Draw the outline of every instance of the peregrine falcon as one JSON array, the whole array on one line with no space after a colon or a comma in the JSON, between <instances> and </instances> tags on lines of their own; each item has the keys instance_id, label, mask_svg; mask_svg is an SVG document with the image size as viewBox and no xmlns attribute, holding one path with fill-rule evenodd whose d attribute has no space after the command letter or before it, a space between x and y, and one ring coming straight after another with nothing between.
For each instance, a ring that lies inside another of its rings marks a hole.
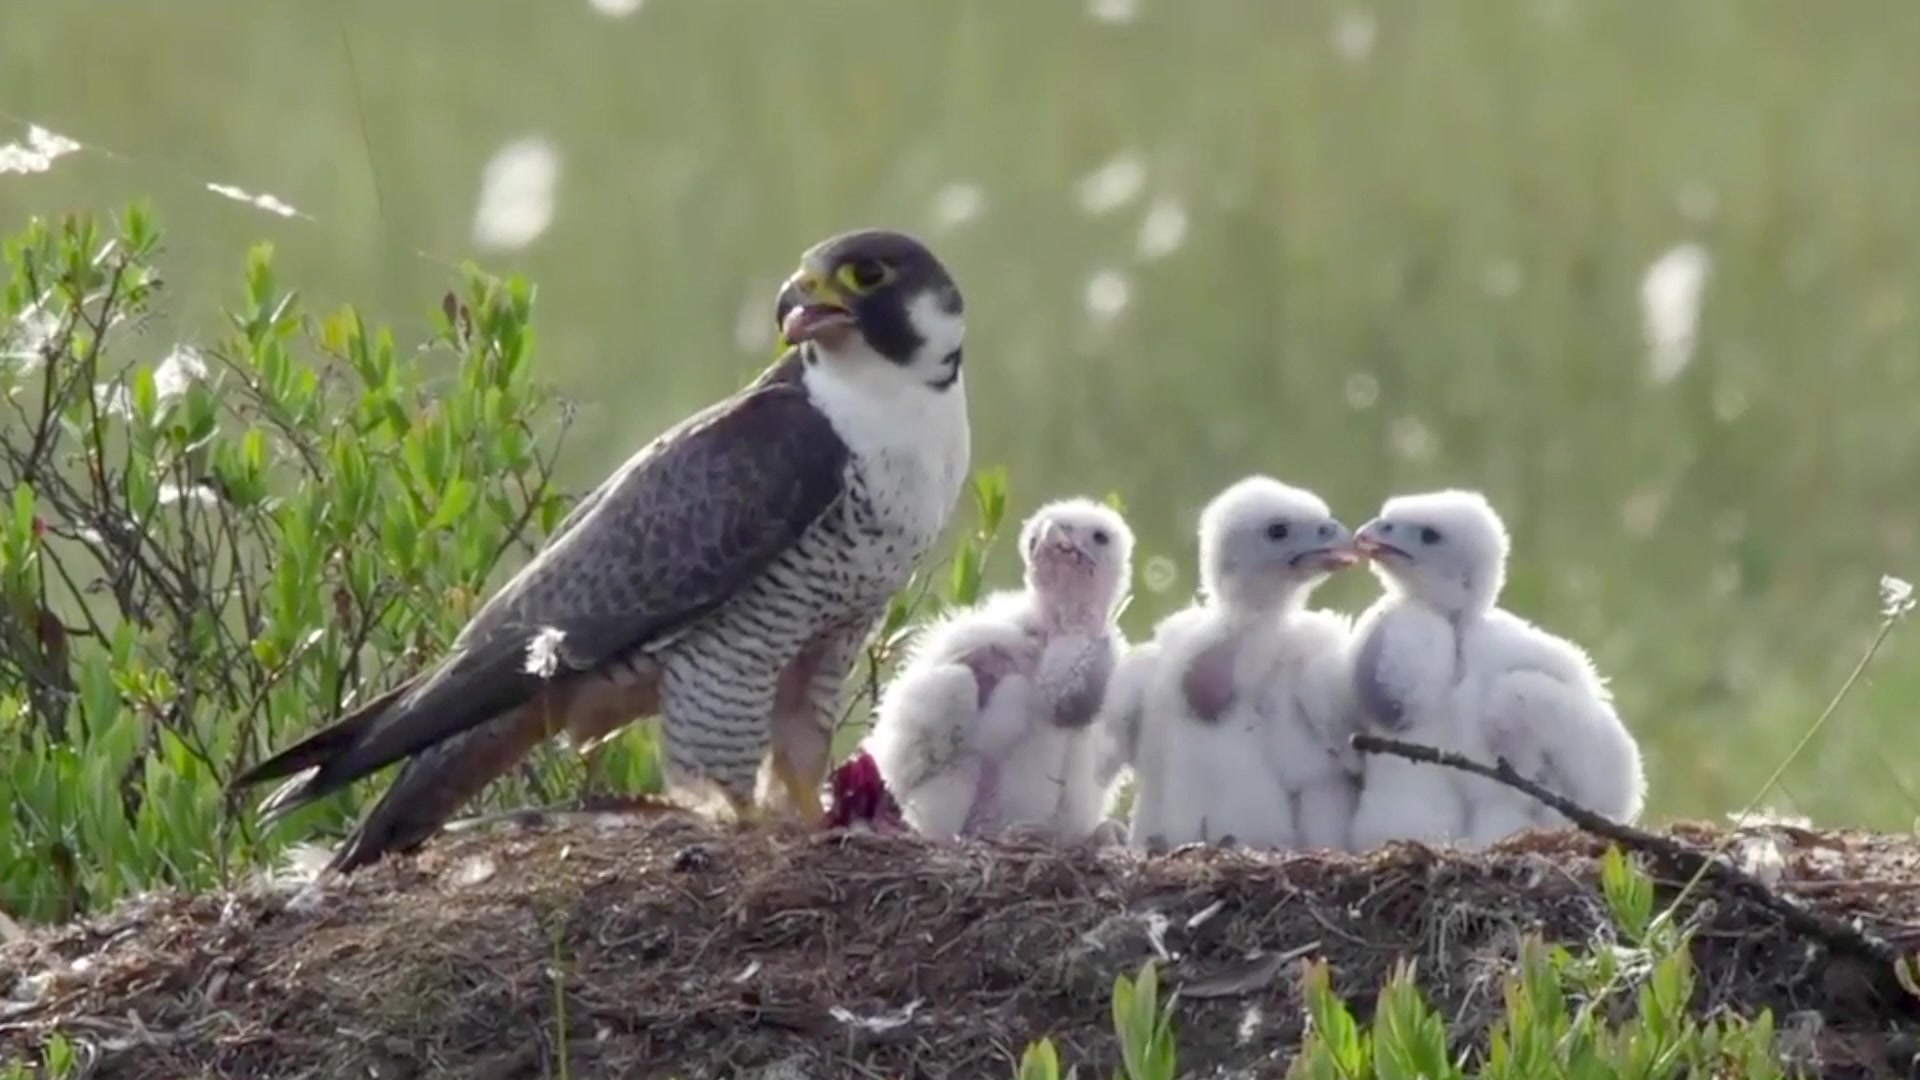
<instances>
[{"instance_id":1,"label":"peregrine falcon","mask_svg":"<svg viewBox=\"0 0 1920 1080\"><path fill-rule=\"evenodd\" d=\"M546 738L563 731L577 744L610 734L636 718L661 715L670 785L719 793L742 816L781 798L816 823L842 685L872 627L944 530L970 470L970 434L961 368L964 322L962 293L938 257L903 233L864 229L832 237L808 249L778 295L775 316L788 347L752 384L686 419L646 445L572 510L538 554L476 613L438 664L233 779L230 790L291 776L260 808L271 818L332 793L401 758L411 760L329 863L342 873L423 844L457 808Z\"/></svg>"}]
</instances>

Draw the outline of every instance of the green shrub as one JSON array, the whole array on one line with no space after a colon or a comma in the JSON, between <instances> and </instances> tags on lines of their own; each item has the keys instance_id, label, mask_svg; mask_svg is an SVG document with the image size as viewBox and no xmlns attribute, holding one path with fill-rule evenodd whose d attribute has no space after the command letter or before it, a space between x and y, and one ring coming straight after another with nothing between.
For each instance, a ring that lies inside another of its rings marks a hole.
<instances>
[{"instance_id":1,"label":"green shrub","mask_svg":"<svg viewBox=\"0 0 1920 1080\"><path fill-rule=\"evenodd\" d=\"M159 234L144 210L128 209L107 231L87 216L30 225L6 243L7 287L0 323L0 655L0 909L29 920L59 919L154 885L208 887L273 858L292 839L345 826L381 788L373 782L300 811L261 835L248 806L228 806L222 787L234 771L432 662L480 602L560 519L569 502L550 482L571 411L531 378L533 289L472 270L437 309L433 337L405 349L350 308L315 316L276 279L269 246L252 250L225 335L202 351L181 345L156 362L132 362L165 294ZM1006 505L1004 476L988 472L974 483L979 529L962 539L951 570L931 566L898 597L862 673L869 703L885 665L924 604L972 600ZM586 762L549 748L490 793L494 801L554 800L591 781L643 792L661 783L650 727L635 726Z\"/></svg>"}]
</instances>

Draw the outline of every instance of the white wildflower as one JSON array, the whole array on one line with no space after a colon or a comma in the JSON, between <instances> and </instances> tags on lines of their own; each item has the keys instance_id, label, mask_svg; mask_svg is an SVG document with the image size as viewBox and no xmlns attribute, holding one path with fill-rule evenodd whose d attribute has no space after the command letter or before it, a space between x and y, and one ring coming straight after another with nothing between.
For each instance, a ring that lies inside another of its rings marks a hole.
<instances>
[{"instance_id":1,"label":"white wildflower","mask_svg":"<svg viewBox=\"0 0 1920 1080\"><path fill-rule=\"evenodd\" d=\"M1880 596L1883 615L1888 619L1896 619L1903 618L1912 611L1915 605L1913 585L1904 579L1884 574L1880 580Z\"/></svg>"},{"instance_id":2,"label":"white wildflower","mask_svg":"<svg viewBox=\"0 0 1920 1080\"><path fill-rule=\"evenodd\" d=\"M1088 312L1096 321L1105 322L1117 317L1131 302L1131 284L1127 276L1116 270L1097 271L1088 281L1085 290L1084 303Z\"/></svg>"},{"instance_id":3,"label":"white wildflower","mask_svg":"<svg viewBox=\"0 0 1920 1080\"><path fill-rule=\"evenodd\" d=\"M985 209L985 195L980 185L969 181L956 181L942 188L933 199L932 216L938 228L948 229L964 225L978 218Z\"/></svg>"},{"instance_id":4,"label":"white wildflower","mask_svg":"<svg viewBox=\"0 0 1920 1080\"><path fill-rule=\"evenodd\" d=\"M1077 198L1082 210L1091 215L1105 214L1125 206L1140 195L1145 185L1147 170L1144 159L1137 151L1126 151L1113 158L1083 178L1077 185Z\"/></svg>"},{"instance_id":5,"label":"white wildflower","mask_svg":"<svg viewBox=\"0 0 1920 1080\"><path fill-rule=\"evenodd\" d=\"M236 186L210 182L205 185L208 191L239 202L244 203L283 217L300 217L312 220L310 216L303 213L288 203L274 195L266 193L251 193Z\"/></svg>"},{"instance_id":6,"label":"white wildflower","mask_svg":"<svg viewBox=\"0 0 1920 1080\"><path fill-rule=\"evenodd\" d=\"M1090 17L1098 21L1113 24L1124 24L1133 22L1139 17L1141 6L1140 0L1088 0L1087 12Z\"/></svg>"},{"instance_id":7,"label":"white wildflower","mask_svg":"<svg viewBox=\"0 0 1920 1080\"><path fill-rule=\"evenodd\" d=\"M155 393L162 402L183 396L192 384L207 377L207 366L198 351L191 346L181 345L175 347L154 370Z\"/></svg>"},{"instance_id":8,"label":"white wildflower","mask_svg":"<svg viewBox=\"0 0 1920 1080\"><path fill-rule=\"evenodd\" d=\"M1693 359L1702 298L1711 269L1711 256L1702 245L1686 242L1667 251L1650 265L1641 283L1643 327L1648 349L1647 363L1650 376L1657 383L1669 382L1684 372Z\"/></svg>"},{"instance_id":9,"label":"white wildflower","mask_svg":"<svg viewBox=\"0 0 1920 1080\"><path fill-rule=\"evenodd\" d=\"M1169 196L1163 196L1154 203L1143 218L1137 238L1137 250L1140 258L1147 260L1161 258L1174 252L1184 244L1188 231L1189 219L1186 211L1179 201Z\"/></svg>"},{"instance_id":10,"label":"white wildflower","mask_svg":"<svg viewBox=\"0 0 1920 1080\"><path fill-rule=\"evenodd\" d=\"M1336 19L1332 36L1333 48L1345 60L1356 63L1365 60L1370 54L1377 38L1378 26L1375 16L1370 12L1362 10L1349 10L1341 13Z\"/></svg>"},{"instance_id":11,"label":"white wildflower","mask_svg":"<svg viewBox=\"0 0 1920 1080\"><path fill-rule=\"evenodd\" d=\"M590 6L596 11L609 17L618 18L631 15L639 11L644 4L644 0L589 0Z\"/></svg>"},{"instance_id":12,"label":"white wildflower","mask_svg":"<svg viewBox=\"0 0 1920 1080\"><path fill-rule=\"evenodd\" d=\"M530 641L527 648L527 659L523 670L544 679L551 679L559 670L562 660L560 648L566 632L554 627L543 627Z\"/></svg>"},{"instance_id":13,"label":"white wildflower","mask_svg":"<svg viewBox=\"0 0 1920 1080\"><path fill-rule=\"evenodd\" d=\"M39 173L48 170L56 159L81 149L78 142L37 125L30 125L27 137L23 142L14 142L0 145L0 174L12 173L19 174Z\"/></svg>"},{"instance_id":14,"label":"white wildflower","mask_svg":"<svg viewBox=\"0 0 1920 1080\"><path fill-rule=\"evenodd\" d=\"M498 149L483 169L480 192L472 226L473 242L483 248L499 250L524 247L544 233L553 221L555 192L560 170L560 155L548 141L536 137L517 140Z\"/></svg>"}]
</instances>

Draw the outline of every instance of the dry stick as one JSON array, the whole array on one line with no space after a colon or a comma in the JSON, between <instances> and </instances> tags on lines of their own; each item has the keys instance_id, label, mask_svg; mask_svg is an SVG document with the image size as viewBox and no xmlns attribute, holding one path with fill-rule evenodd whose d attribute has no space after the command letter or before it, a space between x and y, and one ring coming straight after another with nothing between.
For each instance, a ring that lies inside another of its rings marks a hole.
<instances>
[{"instance_id":1,"label":"dry stick","mask_svg":"<svg viewBox=\"0 0 1920 1080\"><path fill-rule=\"evenodd\" d=\"M1831 949L1895 967L1901 963L1901 954L1882 938L1821 915L1780 896L1756 878L1731 865L1709 857L1683 843L1618 822L1584 808L1517 773L1503 756L1492 767L1464 756L1420 744L1359 733L1351 737L1351 746L1364 753L1381 753L1471 773L1523 792L1554 810L1585 831L1670 862L1685 871L1714 879L1732 894L1774 914L1788 930L1819 941Z\"/></svg>"}]
</instances>

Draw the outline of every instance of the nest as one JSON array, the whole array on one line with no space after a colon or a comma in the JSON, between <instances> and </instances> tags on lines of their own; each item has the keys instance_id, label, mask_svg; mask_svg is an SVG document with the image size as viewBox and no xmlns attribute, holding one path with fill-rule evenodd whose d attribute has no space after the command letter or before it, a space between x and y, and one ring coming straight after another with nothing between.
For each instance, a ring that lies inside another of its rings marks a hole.
<instances>
[{"instance_id":1,"label":"nest","mask_svg":"<svg viewBox=\"0 0 1920 1080\"><path fill-rule=\"evenodd\" d=\"M1161 955L1163 984L1181 989L1174 1020L1185 1075L1280 1075L1303 1034L1297 962L1326 958L1337 988L1363 1018L1397 959L1414 958L1422 987L1464 1046L1485 1036L1524 933L1577 943L1612 933L1596 881L1603 842L1576 832L1526 834L1480 855L1398 844L1364 856L1273 855L1208 849L1145 858L1128 852L929 842L913 836L720 827L673 814L611 814L588 820L447 833L415 858L392 860L320 889L259 885L224 894L145 896L91 921L34 933L0 950L0 1059L35 1060L54 1031L80 1046L90 1076L131 1078L512 1077L573 1076L818 1078L1007 1076L1027 1042L1048 1035L1083 1075L1111 1075L1117 1063L1109 1000L1115 977ZM1777 912L1709 886L1695 914L1699 1012L1773 1010L1789 1052L1824 1076L1906 1076L1916 1048L1916 1003L1875 966L1783 928ZM1762 830L1785 859L1776 892L1906 949L1920 940L1920 845L1907 838L1775 828ZM1713 843L1713 831L1684 825L1665 835L1693 846Z\"/></svg>"}]
</instances>

